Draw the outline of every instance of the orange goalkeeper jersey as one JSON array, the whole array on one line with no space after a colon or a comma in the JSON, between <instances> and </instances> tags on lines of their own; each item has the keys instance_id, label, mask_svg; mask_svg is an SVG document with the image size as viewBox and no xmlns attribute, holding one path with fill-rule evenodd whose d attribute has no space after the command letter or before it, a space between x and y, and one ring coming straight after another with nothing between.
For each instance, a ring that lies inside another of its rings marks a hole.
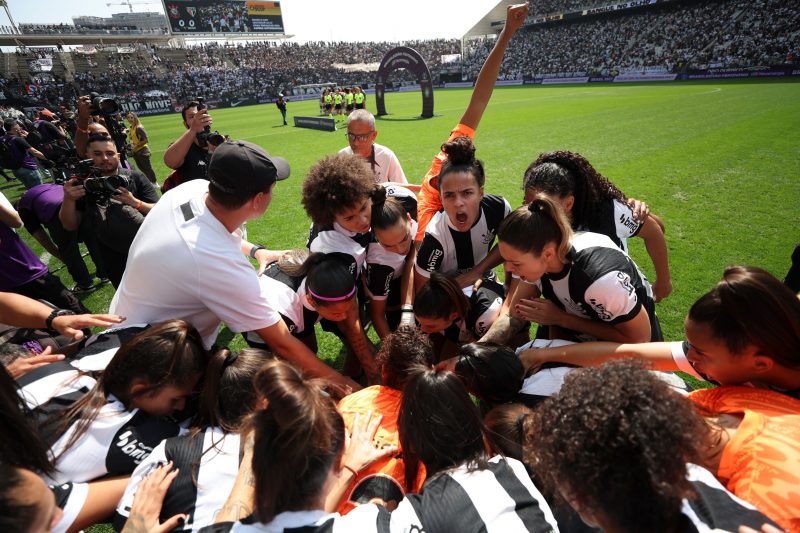
<instances>
[{"instance_id":1,"label":"orange goalkeeper jersey","mask_svg":"<svg viewBox=\"0 0 800 533\"><path fill-rule=\"evenodd\" d=\"M360 504L367 503L377 497L392 505L398 505L408 491L419 492L425 477L424 465L420 464L419 468L418 483L414 486L408 486L405 477L405 466L401 454L397 454L378 460L359 472L357 476L346 490L343 498L337 510L341 514L345 514ZM356 414L365 416L369 410L375 415L384 415L374 439L377 447L392 446L399 446L398 419L402 395L400 391L384 386L372 386L347 396L340 401L338 407L348 430L352 430L353 421Z\"/></svg>"},{"instance_id":2,"label":"orange goalkeeper jersey","mask_svg":"<svg viewBox=\"0 0 800 533\"><path fill-rule=\"evenodd\" d=\"M743 418L737 430L723 450L717 475L730 491L742 499L749 502L788 531L800 533L800 400L770 390L739 386L724 386L718 388L698 390L690 394L689 398L698 405L714 413L742 414Z\"/></svg>"}]
</instances>

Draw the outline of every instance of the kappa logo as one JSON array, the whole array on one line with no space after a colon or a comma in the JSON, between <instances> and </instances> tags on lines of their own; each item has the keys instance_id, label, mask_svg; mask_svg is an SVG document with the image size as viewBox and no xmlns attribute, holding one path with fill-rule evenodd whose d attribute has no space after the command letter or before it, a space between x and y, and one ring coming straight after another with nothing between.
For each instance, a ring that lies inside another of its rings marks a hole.
<instances>
[{"instance_id":1,"label":"kappa logo","mask_svg":"<svg viewBox=\"0 0 800 533\"><path fill-rule=\"evenodd\" d=\"M132 431L128 430L120 435L114 445L119 448L121 452L131 458L137 464L149 456L153 448L144 444L135 438L131 438L133 433Z\"/></svg>"},{"instance_id":2,"label":"kappa logo","mask_svg":"<svg viewBox=\"0 0 800 533\"><path fill-rule=\"evenodd\" d=\"M443 256L443 251L437 249L432 251L427 262L427 266L429 271L435 270L437 265L438 260Z\"/></svg>"}]
</instances>

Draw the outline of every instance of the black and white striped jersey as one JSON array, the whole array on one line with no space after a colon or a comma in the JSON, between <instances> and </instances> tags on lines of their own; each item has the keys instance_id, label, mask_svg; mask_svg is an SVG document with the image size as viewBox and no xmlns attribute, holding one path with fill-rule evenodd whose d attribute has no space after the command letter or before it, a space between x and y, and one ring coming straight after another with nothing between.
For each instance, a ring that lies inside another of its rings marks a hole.
<instances>
[{"instance_id":1,"label":"black and white striped jersey","mask_svg":"<svg viewBox=\"0 0 800 533\"><path fill-rule=\"evenodd\" d=\"M37 418L60 408L66 408L85 395L95 385L96 380L88 375L84 375L67 361L58 361L34 369L16 380L19 386L19 394L31 410L38 410Z\"/></svg>"},{"instance_id":2,"label":"black and white striped jersey","mask_svg":"<svg viewBox=\"0 0 800 533\"><path fill-rule=\"evenodd\" d=\"M375 300L384 300L388 298L392 280L401 277L407 256L399 254L387 250L376 240L369 244L366 259L366 285L369 296ZM413 220L409 236L413 247L413 238L417 231L417 222Z\"/></svg>"},{"instance_id":3,"label":"black and white striped jersey","mask_svg":"<svg viewBox=\"0 0 800 533\"><path fill-rule=\"evenodd\" d=\"M306 297L306 283L305 276L291 276L279 268L277 263L272 263L265 270L264 274L259 278L259 282L263 289L263 294L269 294L270 306L279 313L292 335L296 337L302 337L313 331L314 326L319 320L319 314L308 301ZM251 346L261 347L266 345L259 335L251 331L244 334L245 338Z\"/></svg>"},{"instance_id":4,"label":"black and white striped jersey","mask_svg":"<svg viewBox=\"0 0 800 533\"><path fill-rule=\"evenodd\" d=\"M365 263L368 245L372 239L372 232L360 233L355 233L347 230L335 222L331 225L325 226L311 225L307 246L310 251L324 253L338 252L350 255L353 259L350 269L356 275L360 275Z\"/></svg>"},{"instance_id":5,"label":"black and white striped jersey","mask_svg":"<svg viewBox=\"0 0 800 533\"><path fill-rule=\"evenodd\" d=\"M328 226L319 226L312 224L307 243L307 248L312 252L319 252L326 253L337 252L346 253L352 256L354 260L355 269L351 269L356 275L360 275L364 267L367 256L367 248L371 242L375 241L372 231L365 233L355 233L347 230L335 222ZM412 191L401 186L393 184L385 187L387 196L397 199L411 215L416 220L417 206L416 196Z\"/></svg>"},{"instance_id":6,"label":"black and white striped jersey","mask_svg":"<svg viewBox=\"0 0 800 533\"><path fill-rule=\"evenodd\" d=\"M488 469L469 472L463 466L426 480L421 494L409 494L391 514L391 531L423 531L427 533L495 531L500 532L531 531L541 532L558 531L555 519L548 504L533 483L522 463L513 459L496 456L490 460Z\"/></svg>"},{"instance_id":7,"label":"black and white striped jersey","mask_svg":"<svg viewBox=\"0 0 800 533\"><path fill-rule=\"evenodd\" d=\"M305 511L279 514L270 524L221 524L202 530L205 533L218 533L230 531L238 533L338 533L342 532L387 533L445 533L500 532L504 533L527 532L558 532L558 527L549 506L528 475L522 463L513 459L496 456L490 460L488 469L469 472L465 467L457 468L427 480L421 494L408 494L391 513L381 506L373 504L361 505L344 516L316 511Z\"/></svg>"},{"instance_id":8,"label":"black and white striped jersey","mask_svg":"<svg viewBox=\"0 0 800 533\"><path fill-rule=\"evenodd\" d=\"M113 527L118 531L123 528L129 514L137 488L145 476L160 465L172 460L174 467L181 470L165 495L161 513L161 522L176 514L184 513L189 516L180 529L187 531L195 530L213 524L216 515L230 494L239 469L241 456L239 434L225 434L220 428L208 428L194 435L184 435L167 439L159 444L147 459L140 463L133 474L123 496L118 505Z\"/></svg>"},{"instance_id":9,"label":"black and white striped jersey","mask_svg":"<svg viewBox=\"0 0 800 533\"><path fill-rule=\"evenodd\" d=\"M592 320L598 320L612 324L627 322L635 317L643 306L648 310L651 327L651 341L661 341L661 333L655 313L655 308L650 285L640 274L638 267L628 255L617 247L607 236L588 232L579 232L573 237L571 249L567 256L567 263L560 273L546 273L535 283L541 291L543 296L570 314ZM583 334L575 334L581 340L596 340Z\"/></svg>"},{"instance_id":10,"label":"black and white striped jersey","mask_svg":"<svg viewBox=\"0 0 800 533\"><path fill-rule=\"evenodd\" d=\"M625 204L615 199L605 199L598 204L592 214L592 219L583 225L573 228L577 231L583 231L597 233L608 236L616 246L627 253L628 251L627 239L638 235L642 228L643 224L635 220L631 208Z\"/></svg>"},{"instance_id":11,"label":"black and white striped jersey","mask_svg":"<svg viewBox=\"0 0 800 533\"><path fill-rule=\"evenodd\" d=\"M512 211L510 205L503 197L486 194L481 201L481 215L469 231L463 232L455 230L444 210L440 210L431 220L426 229L425 235L417 253L416 272L427 278L435 271L450 275L457 275L470 270L489 254L501 221Z\"/></svg>"},{"instance_id":12,"label":"black and white striped jersey","mask_svg":"<svg viewBox=\"0 0 800 533\"><path fill-rule=\"evenodd\" d=\"M482 337L497 318L503 305L504 289L498 282L489 280L484 280L477 290L470 290L469 295L470 308L465 319L458 319L451 326L444 330L443 334L447 339L460 344L474 342Z\"/></svg>"},{"instance_id":13,"label":"black and white striped jersey","mask_svg":"<svg viewBox=\"0 0 800 533\"><path fill-rule=\"evenodd\" d=\"M777 528L781 529L776 523L760 512L749 503L737 497L726 489L711 472L700 466L689 463L687 467L687 477L695 490L696 497L683 500L681 511L697 532L702 533L718 531L738 531L740 526L747 526L760 532L763 524L769 524Z\"/></svg>"},{"instance_id":14,"label":"black and white striped jersey","mask_svg":"<svg viewBox=\"0 0 800 533\"><path fill-rule=\"evenodd\" d=\"M76 422L62 435L56 436L50 450L57 459L56 464L56 472L48 481L55 484L89 481L107 475L126 475L132 473L138 464L148 456L156 445L166 438L178 435L180 427L173 419L154 417L138 409L126 409L124 405L111 394L107 402L100 410L97 417L77 442L70 449L64 450L72 433L76 428Z\"/></svg>"},{"instance_id":15,"label":"black and white striped jersey","mask_svg":"<svg viewBox=\"0 0 800 533\"><path fill-rule=\"evenodd\" d=\"M94 335L89 338L82 349L76 354L71 363L74 367L87 372L95 372L104 370L119 348L126 342L139 333L149 328L147 324L127 324L120 326L114 327Z\"/></svg>"}]
</instances>

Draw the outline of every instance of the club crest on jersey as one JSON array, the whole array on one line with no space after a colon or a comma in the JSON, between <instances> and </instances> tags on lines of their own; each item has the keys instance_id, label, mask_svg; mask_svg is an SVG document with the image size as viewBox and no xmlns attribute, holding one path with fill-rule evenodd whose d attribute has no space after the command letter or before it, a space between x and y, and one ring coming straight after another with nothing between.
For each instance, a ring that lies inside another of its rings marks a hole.
<instances>
[{"instance_id":1,"label":"club crest on jersey","mask_svg":"<svg viewBox=\"0 0 800 533\"><path fill-rule=\"evenodd\" d=\"M486 245L491 243L494 239L495 235L493 231L488 231L487 233L483 233L481 236L482 244Z\"/></svg>"}]
</instances>

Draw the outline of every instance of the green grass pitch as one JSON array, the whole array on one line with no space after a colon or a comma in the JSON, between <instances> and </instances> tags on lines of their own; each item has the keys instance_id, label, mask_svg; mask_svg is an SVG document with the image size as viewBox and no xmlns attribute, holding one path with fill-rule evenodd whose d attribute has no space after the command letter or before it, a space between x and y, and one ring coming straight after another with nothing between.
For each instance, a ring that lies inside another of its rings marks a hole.
<instances>
[{"instance_id":1,"label":"green grass pitch","mask_svg":"<svg viewBox=\"0 0 800 533\"><path fill-rule=\"evenodd\" d=\"M725 265L741 263L763 266L781 279L788 267L790 250L800 239L800 101L797 81L761 82L725 81L654 84L595 84L575 86L497 87L476 134L477 155L484 161L487 172L486 192L504 195L514 207L522 203L521 178L528 164L542 151L565 149L580 152L629 196L646 201L665 222L674 289L673 295L656 307L667 339L682 339L682 319L692 302L717 281ZM271 153L287 157L292 167L292 177L278 184L271 207L262 219L248 222L248 239L272 248L304 247L309 223L299 201L302 178L314 161L347 145L343 126L335 133L281 126L280 114L273 104L240 108L212 110L215 130L260 144ZM422 106L420 93L388 93L386 103L390 115L378 120L378 140L396 152L410 181L419 183L432 158L462 114L470 97L470 89L436 91L435 118L416 120ZM154 166L161 182L168 173L161 159L166 146L184 131L179 114L143 118L150 139ZM109 286L85 297L85 303L95 312L105 311L113 293ZM654 271L640 239L631 239L631 254L651 280ZM323 333L320 356L336 365L340 346L336 339ZM318 114L316 101L289 101L289 116ZM2 190L13 202L22 192L21 185L4 186ZM59 261L51 259L50 264L69 286L72 282ZM232 347L244 347L241 337L224 331L221 340L232 339ZM36 251L42 250L23 230L22 235ZM374 110L374 101L371 96L367 106Z\"/></svg>"},{"instance_id":2,"label":"green grass pitch","mask_svg":"<svg viewBox=\"0 0 800 533\"><path fill-rule=\"evenodd\" d=\"M504 195L514 207L522 203L521 178L526 167L540 152L561 149L580 152L629 196L646 201L665 222L674 293L656 307L667 340L681 339L683 317L694 300L718 280L724 266L738 263L762 266L781 279L788 268L790 251L800 239L800 85L797 81L757 82L725 81L657 84L597 84L574 86L514 87L496 89L476 135L477 152L487 168L486 192ZM216 130L258 143L274 154L286 157L292 165L292 178L278 184L271 207L262 219L248 223L249 240L275 248L304 247L309 223L299 201L302 178L314 161L347 145L343 129L333 133L281 126L280 114L273 104L212 111ZM471 90L442 90L435 93L437 115L433 119L415 120L422 107L419 93L388 93L387 108L391 114L378 121L379 141L395 150L410 181L419 183L431 160L466 107ZM154 163L160 182L168 173L161 160L165 147L184 131L179 115L144 117L143 121L150 137ZM114 291L110 286L84 297L85 304L98 313L106 310ZM340 342L322 333L320 357L338 366ZM651 280L654 272L640 239L631 239L631 254ZM318 115L317 102L289 102L289 121L293 115ZM4 185L1 189L13 202L22 192L21 185ZM50 265L69 286L72 282L59 261L51 258ZM221 340L232 339L232 347L244 347L241 337L224 331ZM22 236L39 253L43 250L23 231ZM92 531L103 532L111 529L101 524ZM367 106L374 110L372 95Z\"/></svg>"}]
</instances>

